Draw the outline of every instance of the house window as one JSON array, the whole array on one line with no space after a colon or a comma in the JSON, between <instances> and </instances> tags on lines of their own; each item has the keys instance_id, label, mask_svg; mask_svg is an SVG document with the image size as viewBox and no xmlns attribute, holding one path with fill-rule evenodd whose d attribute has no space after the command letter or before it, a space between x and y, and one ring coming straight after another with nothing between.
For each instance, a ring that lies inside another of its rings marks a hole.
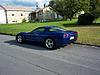
<instances>
[{"instance_id":1,"label":"house window","mask_svg":"<svg viewBox=\"0 0 100 75\"><path fill-rule=\"evenodd\" d=\"M18 22L16 21L11 21L14 22Z\"/></svg>"},{"instance_id":2,"label":"house window","mask_svg":"<svg viewBox=\"0 0 100 75\"><path fill-rule=\"evenodd\" d=\"M23 16L23 14L20 15Z\"/></svg>"},{"instance_id":3,"label":"house window","mask_svg":"<svg viewBox=\"0 0 100 75\"><path fill-rule=\"evenodd\" d=\"M14 14L11 15L14 16Z\"/></svg>"}]
</instances>

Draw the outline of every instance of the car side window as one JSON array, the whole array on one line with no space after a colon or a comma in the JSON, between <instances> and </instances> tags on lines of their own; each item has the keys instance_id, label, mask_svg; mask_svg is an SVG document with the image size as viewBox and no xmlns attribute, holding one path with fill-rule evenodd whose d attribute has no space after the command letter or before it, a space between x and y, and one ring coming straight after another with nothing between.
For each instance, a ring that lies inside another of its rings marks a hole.
<instances>
[{"instance_id":1,"label":"car side window","mask_svg":"<svg viewBox=\"0 0 100 75\"><path fill-rule=\"evenodd\" d=\"M51 29L48 31L52 32L56 32L60 30L54 28L50 28Z\"/></svg>"},{"instance_id":2,"label":"car side window","mask_svg":"<svg viewBox=\"0 0 100 75\"><path fill-rule=\"evenodd\" d=\"M37 32L44 32L45 30L45 28L39 28L33 31Z\"/></svg>"},{"instance_id":3,"label":"car side window","mask_svg":"<svg viewBox=\"0 0 100 75\"><path fill-rule=\"evenodd\" d=\"M61 28L53 27L55 28L51 28L50 27L49 32L56 32L67 31Z\"/></svg>"}]
</instances>

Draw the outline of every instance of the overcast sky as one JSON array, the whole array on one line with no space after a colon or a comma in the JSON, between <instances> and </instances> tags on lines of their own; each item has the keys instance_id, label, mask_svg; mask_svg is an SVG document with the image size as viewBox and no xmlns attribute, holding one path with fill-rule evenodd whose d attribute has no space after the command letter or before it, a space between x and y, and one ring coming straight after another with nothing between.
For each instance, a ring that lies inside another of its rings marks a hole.
<instances>
[{"instance_id":1,"label":"overcast sky","mask_svg":"<svg viewBox=\"0 0 100 75\"><path fill-rule=\"evenodd\" d=\"M0 5L10 5L23 6L27 6L35 8L36 4L37 1L40 8L41 7L44 5L45 2L47 5L50 0L0 0Z\"/></svg>"}]
</instances>

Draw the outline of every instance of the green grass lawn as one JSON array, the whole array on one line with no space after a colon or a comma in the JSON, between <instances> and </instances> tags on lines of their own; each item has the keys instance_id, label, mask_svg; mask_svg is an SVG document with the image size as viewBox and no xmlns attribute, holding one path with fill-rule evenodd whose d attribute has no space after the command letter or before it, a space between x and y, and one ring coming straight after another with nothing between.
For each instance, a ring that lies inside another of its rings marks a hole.
<instances>
[{"instance_id":1,"label":"green grass lawn","mask_svg":"<svg viewBox=\"0 0 100 75\"><path fill-rule=\"evenodd\" d=\"M42 26L58 26L68 30L74 30L78 32L79 33L79 37L78 38L77 43L88 44L92 45L96 45L100 46L100 18L95 22L99 24L96 24L88 26L77 26L76 21L77 23L77 19L75 19L71 21L63 21L53 22L39 23L28 23L14 24L4 24L0 25L0 33L11 34L11 35L15 35L20 32L27 32L31 31L36 28Z\"/></svg>"}]
</instances>

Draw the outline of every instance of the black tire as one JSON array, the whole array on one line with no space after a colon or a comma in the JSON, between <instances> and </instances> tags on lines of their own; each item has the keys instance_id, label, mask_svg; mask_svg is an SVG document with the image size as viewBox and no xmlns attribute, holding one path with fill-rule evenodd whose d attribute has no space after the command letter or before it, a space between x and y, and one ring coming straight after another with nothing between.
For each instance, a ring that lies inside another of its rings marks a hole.
<instances>
[{"instance_id":1,"label":"black tire","mask_svg":"<svg viewBox=\"0 0 100 75\"><path fill-rule=\"evenodd\" d=\"M16 37L16 41L19 43L23 43L23 39L22 35L17 35Z\"/></svg>"},{"instance_id":2,"label":"black tire","mask_svg":"<svg viewBox=\"0 0 100 75\"><path fill-rule=\"evenodd\" d=\"M50 38L46 38L44 42L45 47L48 49L52 50L56 48L56 45L54 39Z\"/></svg>"}]
</instances>

